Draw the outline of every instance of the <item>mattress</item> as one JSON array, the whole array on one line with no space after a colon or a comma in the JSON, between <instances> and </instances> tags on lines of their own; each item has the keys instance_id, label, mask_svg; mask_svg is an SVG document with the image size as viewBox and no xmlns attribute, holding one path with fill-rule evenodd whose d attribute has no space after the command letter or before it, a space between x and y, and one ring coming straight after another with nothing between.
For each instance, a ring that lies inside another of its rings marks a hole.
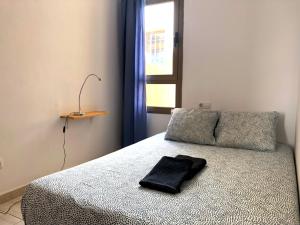
<instances>
[{"instance_id":1,"label":"mattress","mask_svg":"<svg viewBox=\"0 0 300 225\"><path fill-rule=\"evenodd\" d=\"M180 225L203 224L254 224L265 225L278 224L299 224L299 214L297 188L293 152L288 146L279 144L275 152L262 152L240 149L223 148L168 141L164 140L164 132L130 146L105 156L70 169L35 180L28 186L23 198L21 207L24 220L26 225L82 225L87 224L96 225L122 225L126 224L135 225ZM138 183L153 167L162 156L174 156L181 154L204 158L208 161L206 168L190 181L184 183L179 194L168 194L140 187Z\"/></svg>"}]
</instances>

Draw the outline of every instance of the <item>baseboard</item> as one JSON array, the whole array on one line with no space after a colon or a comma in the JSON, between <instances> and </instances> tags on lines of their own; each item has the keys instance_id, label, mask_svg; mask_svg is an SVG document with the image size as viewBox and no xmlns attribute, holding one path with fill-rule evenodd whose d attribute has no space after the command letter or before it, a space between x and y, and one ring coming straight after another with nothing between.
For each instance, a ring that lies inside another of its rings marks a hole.
<instances>
[{"instance_id":1,"label":"baseboard","mask_svg":"<svg viewBox=\"0 0 300 225\"><path fill-rule=\"evenodd\" d=\"M0 204L1 204L15 198L20 196L24 194L26 187L27 186L24 186L20 187L16 189L1 195L0 196Z\"/></svg>"}]
</instances>

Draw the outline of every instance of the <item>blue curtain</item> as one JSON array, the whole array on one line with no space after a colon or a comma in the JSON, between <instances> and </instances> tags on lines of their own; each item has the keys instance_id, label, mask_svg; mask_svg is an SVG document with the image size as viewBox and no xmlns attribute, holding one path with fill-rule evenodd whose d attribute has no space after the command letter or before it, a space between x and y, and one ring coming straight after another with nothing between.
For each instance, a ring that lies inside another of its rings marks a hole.
<instances>
[{"instance_id":1,"label":"blue curtain","mask_svg":"<svg viewBox=\"0 0 300 225\"><path fill-rule=\"evenodd\" d=\"M147 132L147 122L146 99L145 86L146 82L145 69L144 38L144 14L145 0L122 0L121 11L122 9L122 32L122 52L123 50L122 58L123 76L122 83L123 87L122 120L122 143L123 147L127 146L146 138Z\"/></svg>"}]
</instances>

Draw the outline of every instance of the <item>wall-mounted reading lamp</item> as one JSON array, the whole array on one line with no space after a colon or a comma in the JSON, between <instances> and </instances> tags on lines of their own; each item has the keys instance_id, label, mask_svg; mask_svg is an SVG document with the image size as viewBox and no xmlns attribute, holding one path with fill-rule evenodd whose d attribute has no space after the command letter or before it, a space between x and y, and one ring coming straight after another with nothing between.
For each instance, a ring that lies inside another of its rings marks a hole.
<instances>
[{"instance_id":1,"label":"wall-mounted reading lamp","mask_svg":"<svg viewBox=\"0 0 300 225\"><path fill-rule=\"evenodd\" d=\"M74 116L83 116L85 113L81 111L81 94L84 86L86 82L89 78L93 76L97 78L100 83L101 79L98 75L94 74L89 74L85 79L81 87L79 94L79 99L78 97L79 102L78 103L78 110L79 111L70 113Z\"/></svg>"},{"instance_id":2,"label":"wall-mounted reading lamp","mask_svg":"<svg viewBox=\"0 0 300 225\"><path fill-rule=\"evenodd\" d=\"M82 112L81 109L81 94L84 86L88 79L93 76L97 78L100 83L101 79L98 75L94 74L89 74L85 79L80 89L79 95L78 98L78 111L76 112L68 113L60 115L60 117L65 119L65 123L63 129L64 137L63 148L64 154L63 163L61 167L61 171L64 167L66 162L66 151L65 147L66 141L66 135L65 137L66 130L68 126L68 119L76 120L80 120L97 116L104 116L108 114L106 111L102 111Z\"/></svg>"}]
</instances>

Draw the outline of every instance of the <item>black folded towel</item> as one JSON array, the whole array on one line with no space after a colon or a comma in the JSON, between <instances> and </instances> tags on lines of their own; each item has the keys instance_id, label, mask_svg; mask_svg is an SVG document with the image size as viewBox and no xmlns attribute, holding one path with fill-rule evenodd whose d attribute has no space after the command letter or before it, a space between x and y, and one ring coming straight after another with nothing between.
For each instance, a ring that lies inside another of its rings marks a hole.
<instances>
[{"instance_id":1,"label":"black folded towel","mask_svg":"<svg viewBox=\"0 0 300 225\"><path fill-rule=\"evenodd\" d=\"M175 194L180 192L180 187L183 182L190 172L191 166L192 168L193 163L190 159L186 159L174 158L166 156L163 156L161 160L157 163L147 176L146 176L138 183L143 187L144 187L161 191Z\"/></svg>"},{"instance_id":2,"label":"black folded towel","mask_svg":"<svg viewBox=\"0 0 300 225\"><path fill-rule=\"evenodd\" d=\"M177 155L175 158L164 156L154 167L147 176L146 176L138 183L143 187L144 187L174 194L180 192L180 187L184 180L188 180L193 178L200 170L204 168L206 164L206 160L201 158L196 158L184 155Z\"/></svg>"},{"instance_id":3,"label":"black folded towel","mask_svg":"<svg viewBox=\"0 0 300 225\"><path fill-rule=\"evenodd\" d=\"M206 163L207 163L205 159L200 158L196 158L184 155L178 155L174 158L181 159L186 159L192 161L193 163L190 169L188 174L186 175L185 179L188 180L192 179L197 173L205 167Z\"/></svg>"}]
</instances>

